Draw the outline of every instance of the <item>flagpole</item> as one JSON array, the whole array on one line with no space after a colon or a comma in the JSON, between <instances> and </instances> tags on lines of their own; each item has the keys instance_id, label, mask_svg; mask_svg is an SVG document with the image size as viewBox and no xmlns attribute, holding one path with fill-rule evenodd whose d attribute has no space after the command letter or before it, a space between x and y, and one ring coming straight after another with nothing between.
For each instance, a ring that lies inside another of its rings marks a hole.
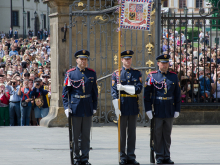
<instances>
[{"instance_id":1,"label":"flagpole","mask_svg":"<svg viewBox=\"0 0 220 165\"><path fill-rule=\"evenodd\" d=\"M119 25L118 40L118 66L119 84L120 82L120 76L121 62L120 63L121 57L121 31L120 27L121 23L121 5L119 8ZM121 149L120 144L120 116L119 114L118 123L118 161L120 164L120 153ZM120 91L119 89L118 103L119 111L120 109Z\"/></svg>"}]
</instances>

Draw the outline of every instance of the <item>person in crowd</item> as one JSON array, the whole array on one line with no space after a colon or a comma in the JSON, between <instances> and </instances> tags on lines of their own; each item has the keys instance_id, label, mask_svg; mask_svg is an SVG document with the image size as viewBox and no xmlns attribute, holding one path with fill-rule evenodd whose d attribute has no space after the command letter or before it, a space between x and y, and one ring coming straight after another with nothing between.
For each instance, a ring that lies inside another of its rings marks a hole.
<instances>
[{"instance_id":1,"label":"person in crowd","mask_svg":"<svg viewBox=\"0 0 220 165\"><path fill-rule=\"evenodd\" d=\"M9 30L9 38L12 38L13 36L13 31L11 27Z\"/></svg>"},{"instance_id":2,"label":"person in crowd","mask_svg":"<svg viewBox=\"0 0 220 165\"><path fill-rule=\"evenodd\" d=\"M49 108L48 103L46 96L48 92L48 91L43 89L43 83L41 79L39 78L35 80L34 88L33 89L32 94L32 98L35 99L35 103L34 107L35 106L34 110L35 114L35 118L39 119L38 120L38 125L40 122L40 121L42 118L47 116L49 112Z\"/></svg>"},{"instance_id":3,"label":"person in crowd","mask_svg":"<svg viewBox=\"0 0 220 165\"><path fill-rule=\"evenodd\" d=\"M14 33L14 38L17 39L18 39L18 30L16 29Z\"/></svg>"},{"instance_id":4,"label":"person in crowd","mask_svg":"<svg viewBox=\"0 0 220 165\"><path fill-rule=\"evenodd\" d=\"M200 31L199 38L200 42L203 43L204 41L204 35L203 31Z\"/></svg>"},{"instance_id":5,"label":"person in crowd","mask_svg":"<svg viewBox=\"0 0 220 165\"><path fill-rule=\"evenodd\" d=\"M30 124L30 117L32 104L31 103L32 99L31 94L32 90L33 89L29 88L29 79L24 79L23 84L21 82L20 87L18 93L18 94L21 98L20 111L21 109L21 126L29 126Z\"/></svg>"},{"instance_id":6,"label":"person in crowd","mask_svg":"<svg viewBox=\"0 0 220 165\"><path fill-rule=\"evenodd\" d=\"M214 102L218 102L219 104L220 100L220 71L217 72L217 77L215 79L214 83L212 85L214 92L213 97L214 95Z\"/></svg>"},{"instance_id":7,"label":"person in crowd","mask_svg":"<svg viewBox=\"0 0 220 165\"><path fill-rule=\"evenodd\" d=\"M5 53L3 49L3 45L0 43L0 58L2 59L4 57Z\"/></svg>"},{"instance_id":8,"label":"person in crowd","mask_svg":"<svg viewBox=\"0 0 220 165\"><path fill-rule=\"evenodd\" d=\"M6 92L4 83L0 82L0 126L9 126L10 122L9 121L9 101L10 97L9 92Z\"/></svg>"},{"instance_id":9,"label":"person in crowd","mask_svg":"<svg viewBox=\"0 0 220 165\"><path fill-rule=\"evenodd\" d=\"M10 48L12 49L9 53L9 55L10 57L14 55L18 55L18 51L14 49L16 48L14 45Z\"/></svg>"},{"instance_id":10,"label":"person in crowd","mask_svg":"<svg viewBox=\"0 0 220 165\"><path fill-rule=\"evenodd\" d=\"M11 82L10 80L6 86L7 89L10 95L9 104L10 121L10 126L15 126L13 125L17 124L17 126L21 126L21 122L20 122L21 117L20 106L20 96L18 94L19 86L17 84L17 80L13 78L15 77L13 75ZM17 122L18 123L14 123L15 119L16 116Z\"/></svg>"},{"instance_id":11,"label":"person in crowd","mask_svg":"<svg viewBox=\"0 0 220 165\"><path fill-rule=\"evenodd\" d=\"M34 108L34 101L32 98L31 104L31 108L30 123L31 125L36 126L37 125L37 121L35 117ZM32 79L29 79L29 83L28 86L29 84L29 89L33 90L33 83L34 83Z\"/></svg>"},{"instance_id":12,"label":"person in crowd","mask_svg":"<svg viewBox=\"0 0 220 165\"><path fill-rule=\"evenodd\" d=\"M49 81L48 81L50 77L48 74L45 74L42 76L43 80L43 84L49 86Z\"/></svg>"}]
</instances>

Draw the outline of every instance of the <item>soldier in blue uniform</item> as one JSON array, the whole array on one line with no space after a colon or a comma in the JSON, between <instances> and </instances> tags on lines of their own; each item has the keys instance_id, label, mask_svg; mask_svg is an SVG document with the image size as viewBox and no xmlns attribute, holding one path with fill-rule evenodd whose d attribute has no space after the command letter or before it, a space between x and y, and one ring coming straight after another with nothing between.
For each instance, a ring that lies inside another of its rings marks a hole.
<instances>
[{"instance_id":1,"label":"soldier in blue uniform","mask_svg":"<svg viewBox=\"0 0 220 165\"><path fill-rule=\"evenodd\" d=\"M88 67L87 69L88 58L90 54L88 50L80 50L75 53L76 58L77 66L67 71L65 78L63 90L63 103L65 111L67 118L70 111L71 113L73 129L73 140L74 144L73 148L74 152L74 157L75 165L92 165L88 161L89 157L90 145L90 133L92 118L92 114L96 113L97 105L97 99L98 95L97 82L96 72ZM81 156L80 153L80 149L78 145L78 140L81 134Z\"/></svg>"},{"instance_id":2,"label":"soldier in blue uniform","mask_svg":"<svg viewBox=\"0 0 220 165\"><path fill-rule=\"evenodd\" d=\"M137 117L139 113L138 96L141 92L142 88L142 75L140 71L135 69L131 68L132 60L132 55L135 53L131 50L126 50L128 51L123 51L121 54L121 60L123 64L123 68L121 68L120 73L121 75L119 80L119 71L117 70L113 72L112 76L112 80L111 93L113 100L113 104L115 108L115 112L117 117L121 116L120 121L120 144L121 146L120 161L119 165L131 164L138 165L140 164L135 160L136 158L135 152L136 134L136 125ZM118 104L119 92L120 90L120 111ZM125 151L126 145L126 138L127 140L127 152ZM127 134L126 136L126 132L127 130Z\"/></svg>"},{"instance_id":3,"label":"soldier in blue uniform","mask_svg":"<svg viewBox=\"0 0 220 165\"><path fill-rule=\"evenodd\" d=\"M155 117L154 138L154 148L156 155L157 164L175 164L170 158L171 133L173 123L173 119L179 117L180 107L180 98L181 92L178 78L175 72L168 71L169 65L169 61L170 55L165 54L157 57L156 60L158 61L157 64L159 66L159 70L151 72L148 76L145 83L144 94L144 98L145 110L147 115L151 120L153 116ZM154 107L154 115L152 112L152 103Z\"/></svg>"}]
</instances>

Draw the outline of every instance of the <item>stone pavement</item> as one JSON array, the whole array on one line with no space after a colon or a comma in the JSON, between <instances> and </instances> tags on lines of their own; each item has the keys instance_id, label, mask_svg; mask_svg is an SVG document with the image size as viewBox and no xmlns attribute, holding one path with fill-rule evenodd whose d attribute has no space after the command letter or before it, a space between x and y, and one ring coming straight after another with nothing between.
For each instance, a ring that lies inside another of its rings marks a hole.
<instances>
[{"instance_id":1,"label":"stone pavement","mask_svg":"<svg viewBox=\"0 0 220 165\"><path fill-rule=\"evenodd\" d=\"M0 165L70 165L68 135L68 128L56 128L34 127L29 127L0 127ZM220 164L220 125L203 125L183 126L175 125L172 134L171 156L176 165L201 165ZM92 134L91 147L93 148L90 153L90 162L94 165L117 165L117 152L117 128L113 126L105 126L101 127L93 127ZM149 156L150 152L149 145L149 127L137 127L137 135L136 150L137 160L143 165L149 165Z\"/></svg>"}]
</instances>

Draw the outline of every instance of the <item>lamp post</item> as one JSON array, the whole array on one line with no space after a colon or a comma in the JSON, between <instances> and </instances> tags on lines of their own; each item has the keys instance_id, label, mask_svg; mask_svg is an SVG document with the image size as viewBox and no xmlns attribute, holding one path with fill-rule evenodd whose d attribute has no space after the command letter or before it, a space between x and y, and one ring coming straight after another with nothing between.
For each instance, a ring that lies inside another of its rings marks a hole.
<instances>
[{"instance_id":1,"label":"lamp post","mask_svg":"<svg viewBox=\"0 0 220 165\"><path fill-rule=\"evenodd\" d=\"M49 15L49 7L47 3L47 17L48 29L47 30L49 35L50 28Z\"/></svg>"},{"instance_id":2,"label":"lamp post","mask_svg":"<svg viewBox=\"0 0 220 165\"><path fill-rule=\"evenodd\" d=\"M43 31L43 22L44 15L42 11L41 15L42 25L42 31ZM42 33L42 39L44 39L44 32L43 32Z\"/></svg>"},{"instance_id":3,"label":"lamp post","mask_svg":"<svg viewBox=\"0 0 220 165\"><path fill-rule=\"evenodd\" d=\"M184 9L184 14L186 18L188 13L188 8L186 6ZM186 29L187 25L187 18L185 21L186 26L185 29L185 36L187 39L187 27Z\"/></svg>"},{"instance_id":4,"label":"lamp post","mask_svg":"<svg viewBox=\"0 0 220 165\"><path fill-rule=\"evenodd\" d=\"M23 39L26 38L26 18L27 14L24 10L23 15L24 22L23 27Z\"/></svg>"},{"instance_id":5,"label":"lamp post","mask_svg":"<svg viewBox=\"0 0 220 165\"><path fill-rule=\"evenodd\" d=\"M37 33L37 27L36 18L38 15L36 11L34 13L34 23L35 31L34 29L35 33L35 37Z\"/></svg>"},{"instance_id":6,"label":"lamp post","mask_svg":"<svg viewBox=\"0 0 220 165\"><path fill-rule=\"evenodd\" d=\"M41 14L42 26L42 30L43 28L43 22L44 14L42 12Z\"/></svg>"}]
</instances>

